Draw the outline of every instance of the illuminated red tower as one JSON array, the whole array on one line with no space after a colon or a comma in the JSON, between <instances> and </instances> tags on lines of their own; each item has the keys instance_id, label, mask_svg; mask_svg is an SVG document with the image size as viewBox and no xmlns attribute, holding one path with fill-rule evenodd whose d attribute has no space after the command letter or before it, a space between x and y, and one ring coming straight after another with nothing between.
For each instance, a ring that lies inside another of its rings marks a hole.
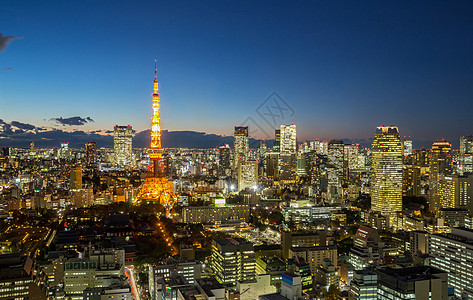
<instances>
[{"instance_id":1,"label":"illuminated red tower","mask_svg":"<svg viewBox=\"0 0 473 300\"><path fill-rule=\"evenodd\" d=\"M169 182L165 175L162 155L163 151L161 145L161 131L159 109L159 99L156 60L155 61L155 73L152 98L153 103L152 105L153 111L151 131L151 141L149 153L150 160L150 164L145 182L143 184L139 193L134 202L156 202L165 205L170 205L177 198L173 191L171 182Z\"/></svg>"}]
</instances>

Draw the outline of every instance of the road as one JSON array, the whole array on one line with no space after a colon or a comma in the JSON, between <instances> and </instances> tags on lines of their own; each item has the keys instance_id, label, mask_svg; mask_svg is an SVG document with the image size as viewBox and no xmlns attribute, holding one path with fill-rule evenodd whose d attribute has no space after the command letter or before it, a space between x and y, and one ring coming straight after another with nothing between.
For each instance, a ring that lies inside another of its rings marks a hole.
<instances>
[{"instance_id":1,"label":"road","mask_svg":"<svg viewBox=\"0 0 473 300\"><path fill-rule=\"evenodd\" d=\"M131 290L132 288L132 293L134 297L136 300L140 300L140 297L136 284L134 273L132 265L131 267L125 267L125 271L130 282Z\"/></svg>"}]
</instances>

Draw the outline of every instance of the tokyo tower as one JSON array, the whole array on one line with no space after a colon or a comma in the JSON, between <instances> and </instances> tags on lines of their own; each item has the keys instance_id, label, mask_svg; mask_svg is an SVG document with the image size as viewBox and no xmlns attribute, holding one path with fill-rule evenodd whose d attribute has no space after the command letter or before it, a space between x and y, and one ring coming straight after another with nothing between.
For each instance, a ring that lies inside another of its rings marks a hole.
<instances>
[{"instance_id":1,"label":"tokyo tower","mask_svg":"<svg viewBox=\"0 0 473 300\"><path fill-rule=\"evenodd\" d=\"M153 111L151 131L151 141L149 153L150 163L145 181L142 186L135 200L135 203L149 202L158 203L170 207L177 198L172 189L172 182L169 182L165 174L162 154L163 152L161 145L161 131L159 109L159 100L156 59L155 61L155 73L152 98L152 105Z\"/></svg>"}]
</instances>

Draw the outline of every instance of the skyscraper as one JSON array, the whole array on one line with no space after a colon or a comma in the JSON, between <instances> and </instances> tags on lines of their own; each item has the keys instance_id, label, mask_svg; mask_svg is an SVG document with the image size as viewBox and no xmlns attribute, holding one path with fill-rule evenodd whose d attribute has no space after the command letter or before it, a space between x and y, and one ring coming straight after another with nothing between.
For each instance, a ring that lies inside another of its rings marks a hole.
<instances>
[{"instance_id":1,"label":"skyscraper","mask_svg":"<svg viewBox=\"0 0 473 300\"><path fill-rule=\"evenodd\" d=\"M473 136L464 136L460 138L460 161L459 172L460 174L467 173L473 173Z\"/></svg>"},{"instance_id":2,"label":"skyscraper","mask_svg":"<svg viewBox=\"0 0 473 300\"><path fill-rule=\"evenodd\" d=\"M85 144L86 160L87 164L92 164L97 162L97 147L96 142L89 142Z\"/></svg>"},{"instance_id":3,"label":"skyscraper","mask_svg":"<svg viewBox=\"0 0 473 300\"><path fill-rule=\"evenodd\" d=\"M219 152L219 167L218 171L220 176L225 176L230 174L227 174L227 170L230 170L231 168L230 148L228 144L224 144L226 145L221 146L218 148Z\"/></svg>"},{"instance_id":4,"label":"skyscraper","mask_svg":"<svg viewBox=\"0 0 473 300\"><path fill-rule=\"evenodd\" d=\"M413 152L412 140L403 140L403 155L406 156L411 155Z\"/></svg>"},{"instance_id":5,"label":"skyscraper","mask_svg":"<svg viewBox=\"0 0 473 300\"><path fill-rule=\"evenodd\" d=\"M72 167L70 171L70 189L73 190L82 189L82 166L79 165L79 166Z\"/></svg>"},{"instance_id":6,"label":"skyscraper","mask_svg":"<svg viewBox=\"0 0 473 300\"><path fill-rule=\"evenodd\" d=\"M247 159L248 152L249 148L248 126L235 126L234 131L234 168L238 170L238 166L239 162L244 161Z\"/></svg>"},{"instance_id":7,"label":"skyscraper","mask_svg":"<svg viewBox=\"0 0 473 300\"><path fill-rule=\"evenodd\" d=\"M430 165L429 192L429 210L436 212L442 207L439 201L438 186L438 182L441 175L448 176L452 174L452 163L451 148L451 144L446 141L441 141L439 142L435 142L432 146Z\"/></svg>"},{"instance_id":8,"label":"skyscraper","mask_svg":"<svg viewBox=\"0 0 473 300\"><path fill-rule=\"evenodd\" d=\"M403 167L402 146L397 126L382 126L377 128L372 146L372 175L371 198L371 209L384 215L389 216L392 221L396 213L402 210L402 165Z\"/></svg>"},{"instance_id":9,"label":"skyscraper","mask_svg":"<svg viewBox=\"0 0 473 300\"><path fill-rule=\"evenodd\" d=\"M120 126L116 125L114 128L114 146L115 164L121 167L125 167L129 166L132 162L132 128L130 125L126 126Z\"/></svg>"},{"instance_id":10,"label":"skyscraper","mask_svg":"<svg viewBox=\"0 0 473 300\"><path fill-rule=\"evenodd\" d=\"M275 129L275 138L273 146L273 150L274 152L279 153L280 151L280 144L281 134L280 129Z\"/></svg>"},{"instance_id":11,"label":"skyscraper","mask_svg":"<svg viewBox=\"0 0 473 300\"><path fill-rule=\"evenodd\" d=\"M239 163L238 172L238 190L240 191L245 189L249 187L251 188L258 184L258 165L256 161L243 161Z\"/></svg>"},{"instance_id":12,"label":"skyscraper","mask_svg":"<svg viewBox=\"0 0 473 300\"><path fill-rule=\"evenodd\" d=\"M280 179L284 181L291 181L295 180L296 173L297 167L297 146L296 127L295 123L290 125L280 125L280 147L279 145L280 153L280 157L279 161L280 165Z\"/></svg>"}]
</instances>

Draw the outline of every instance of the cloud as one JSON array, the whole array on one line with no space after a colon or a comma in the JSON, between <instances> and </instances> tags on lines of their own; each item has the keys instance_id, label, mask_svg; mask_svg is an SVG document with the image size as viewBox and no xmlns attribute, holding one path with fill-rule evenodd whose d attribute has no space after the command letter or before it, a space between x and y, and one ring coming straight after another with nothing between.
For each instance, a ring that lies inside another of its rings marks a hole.
<instances>
[{"instance_id":1,"label":"cloud","mask_svg":"<svg viewBox=\"0 0 473 300\"><path fill-rule=\"evenodd\" d=\"M4 50L12 40L17 39L22 39L21 37L13 36L3 36L2 32L1 34L0 32L0 52Z\"/></svg>"},{"instance_id":2,"label":"cloud","mask_svg":"<svg viewBox=\"0 0 473 300\"><path fill-rule=\"evenodd\" d=\"M63 117L56 118L52 118L51 120L63 125L64 127L65 125L72 126L77 126L84 125L87 123L92 122L96 122L91 118L89 117L83 118L79 116L74 116L76 117L62 118Z\"/></svg>"},{"instance_id":3,"label":"cloud","mask_svg":"<svg viewBox=\"0 0 473 300\"><path fill-rule=\"evenodd\" d=\"M21 129L28 130L32 130L36 128L35 126L30 124L18 122L19 121L12 121L10 124Z\"/></svg>"}]
</instances>

